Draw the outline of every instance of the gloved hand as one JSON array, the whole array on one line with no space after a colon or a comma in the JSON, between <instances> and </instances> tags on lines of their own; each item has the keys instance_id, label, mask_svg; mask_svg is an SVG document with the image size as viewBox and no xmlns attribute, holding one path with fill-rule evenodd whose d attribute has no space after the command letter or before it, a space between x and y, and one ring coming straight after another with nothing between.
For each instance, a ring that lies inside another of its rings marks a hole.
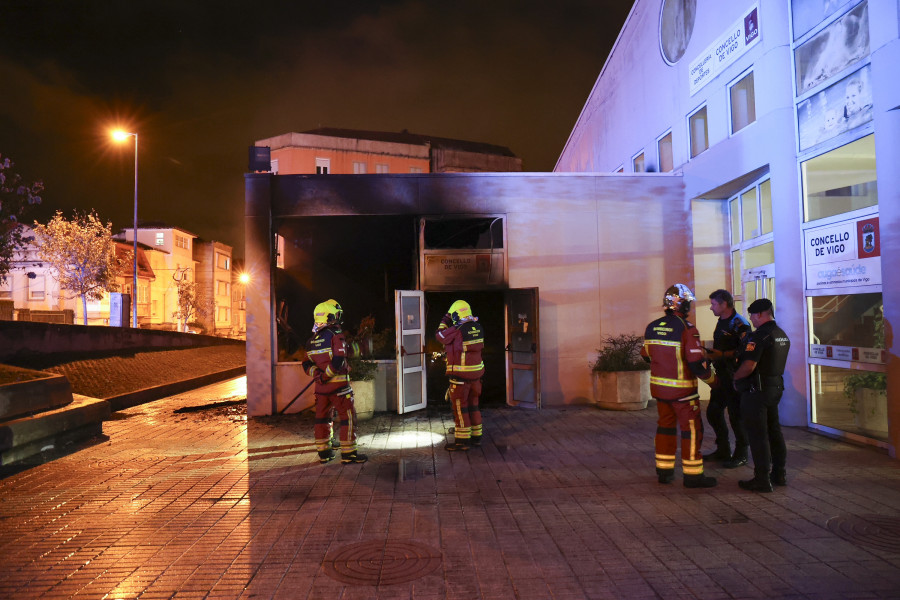
<instances>
[{"instance_id":1,"label":"gloved hand","mask_svg":"<svg viewBox=\"0 0 900 600\"><path fill-rule=\"evenodd\" d=\"M453 325L452 316L448 313L447 313L442 317L441 322L441 324L446 325L444 326L449 327Z\"/></svg>"},{"instance_id":2,"label":"gloved hand","mask_svg":"<svg viewBox=\"0 0 900 600\"><path fill-rule=\"evenodd\" d=\"M302 367L305 373L313 377L313 371L315 368L315 363L311 360L306 360L302 362Z\"/></svg>"}]
</instances>

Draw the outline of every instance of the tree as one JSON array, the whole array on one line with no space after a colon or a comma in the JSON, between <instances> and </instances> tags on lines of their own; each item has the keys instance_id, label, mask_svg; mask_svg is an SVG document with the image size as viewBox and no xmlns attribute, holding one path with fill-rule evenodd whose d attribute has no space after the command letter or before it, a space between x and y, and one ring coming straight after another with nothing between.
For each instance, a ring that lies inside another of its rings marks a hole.
<instances>
[{"instance_id":1,"label":"tree","mask_svg":"<svg viewBox=\"0 0 900 600\"><path fill-rule=\"evenodd\" d=\"M189 322L202 319L214 313L215 304L204 297L196 282L188 280L187 273L183 271L176 275L177 303L177 309L172 316L179 322L181 331L188 331L187 326Z\"/></svg>"},{"instance_id":2,"label":"tree","mask_svg":"<svg viewBox=\"0 0 900 600\"><path fill-rule=\"evenodd\" d=\"M23 234L22 221L33 206L41 202L40 194L43 189L43 185L40 181L29 184L23 183L20 175L13 170L14 163L0 155L0 283L5 282L7 275L11 268L13 257L16 251L33 239Z\"/></svg>"},{"instance_id":3,"label":"tree","mask_svg":"<svg viewBox=\"0 0 900 600\"><path fill-rule=\"evenodd\" d=\"M81 214L76 213L71 221L66 220L59 210L46 226L36 222L34 230L40 241L38 248L39 255L53 270L61 289L69 291L81 297L85 324L87 324L87 299L100 300L106 292L117 290L116 279L125 261L131 259L131 255L121 261L116 257L115 243L112 238L111 223L103 224L95 213Z\"/></svg>"}]
</instances>

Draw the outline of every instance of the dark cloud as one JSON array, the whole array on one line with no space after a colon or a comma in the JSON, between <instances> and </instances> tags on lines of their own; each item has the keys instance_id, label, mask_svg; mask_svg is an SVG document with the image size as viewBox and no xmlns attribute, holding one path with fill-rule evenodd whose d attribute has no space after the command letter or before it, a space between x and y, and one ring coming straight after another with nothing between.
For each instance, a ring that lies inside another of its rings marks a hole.
<instances>
[{"instance_id":1,"label":"dark cloud","mask_svg":"<svg viewBox=\"0 0 900 600\"><path fill-rule=\"evenodd\" d=\"M437 2L418 1L317 3L305 2L95 1L15 0L5 3L0 26L0 152L13 158L25 175L46 181L44 216L63 210L94 208L117 227L130 226L133 194L133 154L128 144L114 147L106 136L107 128L117 122L139 133L139 195L141 219L163 220L243 250L243 180L248 147L256 139L323 126L424 133L508 146L523 159L526 170L551 170L630 7L621 1L561 0L553 3L524 0Z\"/></svg>"}]
</instances>

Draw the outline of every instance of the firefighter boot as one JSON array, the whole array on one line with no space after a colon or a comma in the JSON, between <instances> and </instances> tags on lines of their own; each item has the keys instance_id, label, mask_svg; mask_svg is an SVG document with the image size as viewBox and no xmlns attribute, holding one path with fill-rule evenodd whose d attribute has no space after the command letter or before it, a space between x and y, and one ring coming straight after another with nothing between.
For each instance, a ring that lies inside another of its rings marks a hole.
<instances>
[{"instance_id":1,"label":"firefighter boot","mask_svg":"<svg viewBox=\"0 0 900 600\"><path fill-rule=\"evenodd\" d=\"M343 464L358 463L363 463L367 462L368 458L366 454L360 454L355 450L348 453L342 453L341 457L341 461Z\"/></svg>"},{"instance_id":2,"label":"firefighter boot","mask_svg":"<svg viewBox=\"0 0 900 600\"><path fill-rule=\"evenodd\" d=\"M770 493L774 491L770 478L768 473L755 473L754 479L738 481L739 487L745 490L764 493Z\"/></svg>"},{"instance_id":3,"label":"firefighter boot","mask_svg":"<svg viewBox=\"0 0 900 600\"><path fill-rule=\"evenodd\" d=\"M335 458L335 452L331 449L327 449L329 450L318 451L319 462L324 464L330 461Z\"/></svg>"},{"instance_id":4,"label":"firefighter boot","mask_svg":"<svg viewBox=\"0 0 900 600\"><path fill-rule=\"evenodd\" d=\"M445 445L445 450L452 452L457 451L468 451L470 448L470 446L467 439L458 439L453 442Z\"/></svg>"},{"instance_id":5,"label":"firefighter boot","mask_svg":"<svg viewBox=\"0 0 900 600\"><path fill-rule=\"evenodd\" d=\"M731 469L739 467L748 463L748 449L747 445L742 447L736 447L735 451L729 460L723 463L723 467L727 469Z\"/></svg>"},{"instance_id":6,"label":"firefighter boot","mask_svg":"<svg viewBox=\"0 0 900 600\"><path fill-rule=\"evenodd\" d=\"M468 442L470 447L479 447L481 446L482 436L480 435L473 435L469 438Z\"/></svg>"},{"instance_id":7,"label":"firefighter boot","mask_svg":"<svg viewBox=\"0 0 900 600\"><path fill-rule=\"evenodd\" d=\"M697 475L685 475L683 483L684 487L689 488L710 488L716 486L717 482L716 478L708 477L703 474Z\"/></svg>"},{"instance_id":8,"label":"firefighter boot","mask_svg":"<svg viewBox=\"0 0 900 600\"><path fill-rule=\"evenodd\" d=\"M661 469L657 468L656 470L658 477L658 482L661 484L671 484L674 480L674 469Z\"/></svg>"}]
</instances>

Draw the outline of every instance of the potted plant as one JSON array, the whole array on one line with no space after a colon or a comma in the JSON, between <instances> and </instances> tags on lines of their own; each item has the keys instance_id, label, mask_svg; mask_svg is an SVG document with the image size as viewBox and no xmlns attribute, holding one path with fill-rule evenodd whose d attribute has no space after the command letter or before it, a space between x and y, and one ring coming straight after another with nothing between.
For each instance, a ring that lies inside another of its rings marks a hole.
<instances>
[{"instance_id":1,"label":"potted plant","mask_svg":"<svg viewBox=\"0 0 900 600\"><path fill-rule=\"evenodd\" d=\"M650 382L649 365L640 354L644 338L633 334L619 334L605 338L592 366L592 382L595 401L598 407L613 410L641 410L647 407L650 396Z\"/></svg>"},{"instance_id":2,"label":"potted plant","mask_svg":"<svg viewBox=\"0 0 900 600\"><path fill-rule=\"evenodd\" d=\"M844 394L849 402L849 408L855 419L856 423L860 428L874 432L887 433L887 400L886 396L887 378L885 373L875 372L859 372L846 377L844 381Z\"/></svg>"}]
</instances>

